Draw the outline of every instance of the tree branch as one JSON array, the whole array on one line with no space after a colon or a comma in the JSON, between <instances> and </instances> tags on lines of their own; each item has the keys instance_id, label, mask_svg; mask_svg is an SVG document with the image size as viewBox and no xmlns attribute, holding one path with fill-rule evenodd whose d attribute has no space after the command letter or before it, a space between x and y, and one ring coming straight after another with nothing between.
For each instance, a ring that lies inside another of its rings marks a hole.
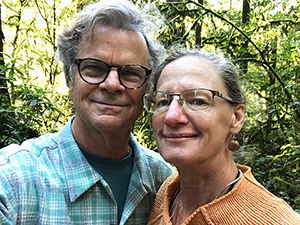
<instances>
[{"instance_id":1,"label":"tree branch","mask_svg":"<svg viewBox=\"0 0 300 225\"><path fill-rule=\"evenodd\" d=\"M195 5L200 7L206 11L212 14L220 19L224 21L233 27L245 37L247 41L252 44L252 45L259 53L263 62L274 76L279 83L282 88L287 96L288 102L293 102L293 99L291 95L287 89L286 90L284 82L280 79L280 77L276 72L274 69L266 59L263 53L259 48L250 38L247 34L234 24L228 20L217 13L203 6L203 5L196 2L190 0L186 3L191 3Z\"/></svg>"}]
</instances>

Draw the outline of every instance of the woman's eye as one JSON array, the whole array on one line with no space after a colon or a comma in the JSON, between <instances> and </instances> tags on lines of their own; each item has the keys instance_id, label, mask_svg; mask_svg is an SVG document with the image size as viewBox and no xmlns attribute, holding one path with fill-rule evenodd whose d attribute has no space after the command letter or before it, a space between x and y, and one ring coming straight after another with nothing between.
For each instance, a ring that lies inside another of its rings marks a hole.
<instances>
[{"instance_id":1,"label":"woman's eye","mask_svg":"<svg viewBox=\"0 0 300 225\"><path fill-rule=\"evenodd\" d=\"M200 105L207 104L207 101L205 99L201 98L202 99L198 98L196 99L190 99L188 102L188 104L195 105Z\"/></svg>"},{"instance_id":2,"label":"woman's eye","mask_svg":"<svg viewBox=\"0 0 300 225\"><path fill-rule=\"evenodd\" d=\"M201 99L195 99L189 104L197 105L201 105L206 103Z\"/></svg>"},{"instance_id":3,"label":"woman's eye","mask_svg":"<svg viewBox=\"0 0 300 225\"><path fill-rule=\"evenodd\" d=\"M186 102L186 104L193 108L203 108L209 106L209 104L210 104L208 100L204 98L193 98Z\"/></svg>"},{"instance_id":4,"label":"woman's eye","mask_svg":"<svg viewBox=\"0 0 300 225\"><path fill-rule=\"evenodd\" d=\"M164 107L168 106L169 103L167 99L159 99L161 100L157 100L156 103L156 108Z\"/></svg>"}]
</instances>

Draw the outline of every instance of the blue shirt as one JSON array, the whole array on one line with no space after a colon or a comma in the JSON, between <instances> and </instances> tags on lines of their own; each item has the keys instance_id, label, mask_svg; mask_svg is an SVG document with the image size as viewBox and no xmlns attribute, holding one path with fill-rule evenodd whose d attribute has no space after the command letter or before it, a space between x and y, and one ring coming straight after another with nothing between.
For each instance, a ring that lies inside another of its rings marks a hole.
<instances>
[{"instance_id":1,"label":"blue shirt","mask_svg":"<svg viewBox=\"0 0 300 225\"><path fill-rule=\"evenodd\" d=\"M31 139L19 145L13 144L0 150L0 225L11 224L92 224L117 224L118 218L118 208L117 203L107 182L92 167L83 155L73 137L71 130L71 118L66 125L57 133L44 135L36 139ZM146 224L156 193L164 180L174 172L171 166L164 162L160 155L139 145L131 133L130 143L134 156L134 163L124 208L120 224Z\"/></svg>"}]
</instances>

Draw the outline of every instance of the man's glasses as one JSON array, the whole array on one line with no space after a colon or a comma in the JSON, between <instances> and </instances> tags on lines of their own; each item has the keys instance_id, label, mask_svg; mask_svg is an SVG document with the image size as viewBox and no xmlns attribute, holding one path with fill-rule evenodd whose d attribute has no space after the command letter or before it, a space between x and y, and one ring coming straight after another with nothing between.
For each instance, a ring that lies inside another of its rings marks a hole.
<instances>
[{"instance_id":1,"label":"man's glasses","mask_svg":"<svg viewBox=\"0 0 300 225\"><path fill-rule=\"evenodd\" d=\"M178 96L180 104L186 109L192 111L206 111L211 107L214 96L216 96L226 100L232 104L236 104L230 97L223 94L217 91L206 89L200 88L198 89L192 89L186 90L180 93L175 93L173 94L161 91L156 91L147 93L143 96L143 100L145 107L147 111L153 113L162 112L166 111L169 107L173 99L173 96Z\"/></svg>"},{"instance_id":2,"label":"man's glasses","mask_svg":"<svg viewBox=\"0 0 300 225\"><path fill-rule=\"evenodd\" d=\"M112 68L116 69L118 71L118 75L120 83L126 88L133 89L137 89L141 87L147 81L147 76L151 74L151 69L141 65L124 65L122 66L110 65L100 60L91 58L84 58L82 59L75 59L75 64L77 65L80 77L86 82L90 84L99 84L105 81L109 74Z\"/></svg>"}]
</instances>

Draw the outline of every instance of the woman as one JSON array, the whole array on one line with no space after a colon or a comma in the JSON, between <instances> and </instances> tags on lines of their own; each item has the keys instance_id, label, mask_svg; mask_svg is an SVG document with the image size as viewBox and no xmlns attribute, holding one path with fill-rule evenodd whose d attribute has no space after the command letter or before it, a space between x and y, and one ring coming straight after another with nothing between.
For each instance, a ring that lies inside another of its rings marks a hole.
<instances>
[{"instance_id":1,"label":"woman","mask_svg":"<svg viewBox=\"0 0 300 225\"><path fill-rule=\"evenodd\" d=\"M147 110L154 113L152 124L159 151L165 160L176 166L178 172L170 176L162 186L157 195L149 220L149 224L170 224L174 225L183 224L216 224L221 225L244 224L300 224L300 215L295 212L282 200L271 194L257 182L253 176L249 167L236 165L231 154L239 148L239 144L233 138L242 128L244 121L244 112L245 108L244 99L238 80L238 76L234 66L230 61L213 53L209 53L199 50L187 51L178 52L168 57L158 69L154 78L154 92L144 94L144 103Z\"/></svg>"}]
</instances>

